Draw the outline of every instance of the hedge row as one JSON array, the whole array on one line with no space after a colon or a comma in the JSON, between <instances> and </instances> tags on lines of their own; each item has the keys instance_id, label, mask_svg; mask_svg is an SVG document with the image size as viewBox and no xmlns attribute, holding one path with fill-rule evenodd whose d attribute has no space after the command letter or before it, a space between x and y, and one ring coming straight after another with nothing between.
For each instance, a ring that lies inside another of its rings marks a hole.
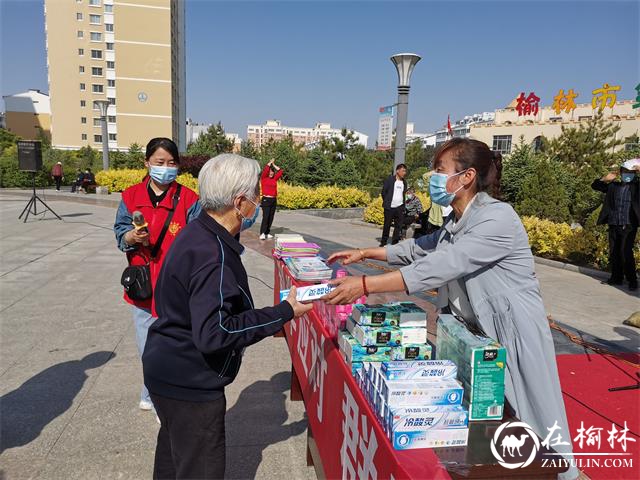
<instances>
[{"instance_id":1,"label":"hedge row","mask_svg":"<svg viewBox=\"0 0 640 480\"><path fill-rule=\"evenodd\" d=\"M325 186L314 188L288 185L280 182L278 189L278 206L285 209L335 208L363 207L370 203L371 199L367 193L355 188L340 188L333 186ZM107 187L110 192L120 192L142 180L148 171L142 169L123 169L102 171L96 174L96 181L99 185ZM178 182L198 192L197 179L188 173L183 173L177 177Z\"/></svg>"}]
</instances>

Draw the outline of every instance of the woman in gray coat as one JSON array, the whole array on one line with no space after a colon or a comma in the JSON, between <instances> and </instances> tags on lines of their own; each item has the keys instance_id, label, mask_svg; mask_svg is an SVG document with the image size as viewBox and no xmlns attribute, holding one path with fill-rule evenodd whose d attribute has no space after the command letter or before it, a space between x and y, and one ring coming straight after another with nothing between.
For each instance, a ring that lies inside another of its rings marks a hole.
<instances>
[{"instance_id":1,"label":"woman in gray coat","mask_svg":"<svg viewBox=\"0 0 640 480\"><path fill-rule=\"evenodd\" d=\"M505 395L517 418L529 424L540 437L545 439L554 425L558 426L553 438L559 433L568 445L553 446L570 461L572 452L571 441L559 380L552 338L534 269L534 260L525 230L517 214L510 205L494 199L489 193L498 196L502 164L500 153L493 153L487 145L476 140L457 138L445 143L437 150L434 159L435 172L430 179L431 201L444 206L452 205L453 211L444 221L442 228L434 233L382 248L340 251L332 255L328 261L341 260L345 265L370 258L401 266L397 271L376 276L346 277L335 281L339 286L324 298L330 304L349 304L364 294L401 291L411 294L425 290L438 289L438 308L447 308L468 325L480 330L503 345L507 352ZM560 477L569 480L577 477L579 471L573 466Z\"/></svg>"}]
</instances>

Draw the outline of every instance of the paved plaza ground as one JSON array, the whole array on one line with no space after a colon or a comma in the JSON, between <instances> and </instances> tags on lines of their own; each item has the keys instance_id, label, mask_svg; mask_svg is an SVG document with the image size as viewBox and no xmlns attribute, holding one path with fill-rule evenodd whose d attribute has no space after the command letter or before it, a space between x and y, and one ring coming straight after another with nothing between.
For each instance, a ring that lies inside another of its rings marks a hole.
<instances>
[{"instance_id":1,"label":"paved plaza ground","mask_svg":"<svg viewBox=\"0 0 640 480\"><path fill-rule=\"evenodd\" d=\"M114 207L82 204L47 191L46 199L63 219L62 223L49 213L30 218L25 225L16 218L28 200L21 192L1 191L0 196L0 422L0 479L37 479L150 478L158 426L152 413L138 410L141 373L130 309L121 298L120 275L125 265L124 255L116 249L111 228L115 214ZM288 400L290 361L283 338L270 338L248 349L238 379L227 391L227 419L228 473L230 478L316 478L312 468L306 466L306 420L302 403ZM640 306L640 298L623 289L602 285L599 278L538 264L537 271L548 313L567 331L614 351L637 352L640 344L638 331L621 323ZM327 252L338 248L374 246L381 230L349 220L333 220L292 212L278 212L275 221L276 231L298 232L320 243ZM249 273L252 292L257 306L272 305L273 263L266 255L269 245L259 243L255 229L242 236L248 247L242 259ZM557 331L554 336L558 353L583 351Z\"/></svg>"}]
</instances>

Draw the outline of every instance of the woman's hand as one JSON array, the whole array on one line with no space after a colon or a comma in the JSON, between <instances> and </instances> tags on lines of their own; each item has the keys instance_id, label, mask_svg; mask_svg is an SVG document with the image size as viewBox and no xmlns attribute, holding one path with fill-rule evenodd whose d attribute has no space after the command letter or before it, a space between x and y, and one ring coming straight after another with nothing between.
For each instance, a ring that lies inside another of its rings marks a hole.
<instances>
[{"instance_id":1,"label":"woman's hand","mask_svg":"<svg viewBox=\"0 0 640 480\"><path fill-rule=\"evenodd\" d=\"M349 276L337 279L328 282L333 285L338 285L335 289L320 299L331 305L342 305L354 303L356 300L364 295L364 290L361 276Z\"/></svg>"},{"instance_id":2,"label":"woman's hand","mask_svg":"<svg viewBox=\"0 0 640 480\"><path fill-rule=\"evenodd\" d=\"M360 262L366 258L364 252L358 249L353 249L351 250L346 250L337 252L333 254L328 258L327 263L330 264L334 263L337 260L342 260L342 265L348 265L354 263Z\"/></svg>"},{"instance_id":3,"label":"woman's hand","mask_svg":"<svg viewBox=\"0 0 640 480\"><path fill-rule=\"evenodd\" d=\"M149 232L144 230L139 232L135 229L132 229L125 234L125 241L128 245L132 246L139 243L141 244L148 245L149 241Z\"/></svg>"},{"instance_id":4,"label":"woman's hand","mask_svg":"<svg viewBox=\"0 0 640 480\"><path fill-rule=\"evenodd\" d=\"M618 175L614 172L611 172L606 175L607 176L602 177L602 181L609 183L615 180L617 176Z\"/></svg>"},{"instance_id":5,"label":"woman's hand","mask_svg":"<svg viewBox=\"0 0 640 480\"><path fill-rule=\"evenodd\" d=\"M287 297L285 301L289 303L293 309L294 313L294 318L298 318L311 310L313 306L312 304L304 304L297 301L296 294L297 290L295 286L292 286Z\"/></svg>"}]
</instances>

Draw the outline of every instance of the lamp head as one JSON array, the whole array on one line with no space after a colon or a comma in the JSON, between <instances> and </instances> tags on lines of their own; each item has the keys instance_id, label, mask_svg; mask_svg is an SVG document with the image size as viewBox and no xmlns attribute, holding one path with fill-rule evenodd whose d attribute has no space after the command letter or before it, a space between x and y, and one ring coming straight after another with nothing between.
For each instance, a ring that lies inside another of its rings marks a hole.
<instances>
[{"instance_id":1,"label":"lamp head","mask_svg":"<svg viewBox=\"0 0 640 480\"><path fill-rule=\"evenodd\" d=\"M398 76L398 87L409 87L410 79L412 73L415 66L421 59L419 55L411 53L402 53L391 56L390 59L394 64L397 70Z\"/></svg>"}]
</instances>

